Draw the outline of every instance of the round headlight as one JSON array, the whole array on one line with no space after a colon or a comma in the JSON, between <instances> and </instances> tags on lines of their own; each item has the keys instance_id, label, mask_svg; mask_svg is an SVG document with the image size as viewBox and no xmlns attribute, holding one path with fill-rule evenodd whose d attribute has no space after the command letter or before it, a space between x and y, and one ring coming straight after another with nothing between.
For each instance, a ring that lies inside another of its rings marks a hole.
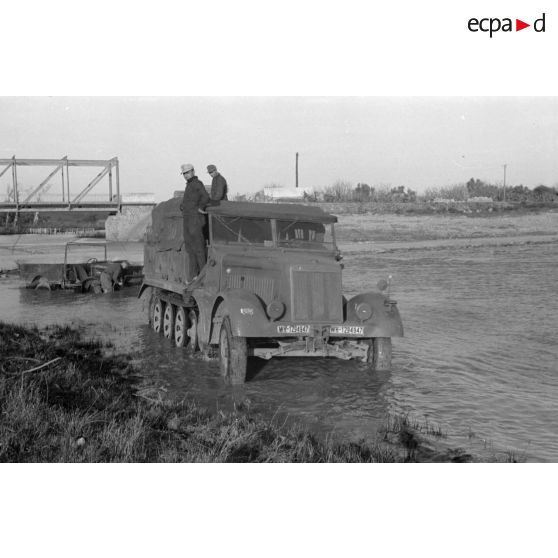
<instances>
[{"instance_id":1,"label":"round headlight","mask_svg":"<svg viewBox=\"0 0 558 558\"><path fill-rule=\"evenodd\" d=\"M377 288L381 291L382 291L386 290L389 285L388 283L389 282L384 279L380 279L377 283Z\"/></svg>"},{"instance_id":2,"label":"round headlight","mask_svg":"<svg viewBox=\"0 0 558 558\"><path fill-rule=\"evenodd\" d=\"M279 319L283 315L285 310L285 306L283 302L276 300L272 300L266 307L266 312L270 319L275 320Z\"/></svg>"},{"instance_id":3,"label":"round headlight","mask_svg":"<svg viewBox=\"0 0 558 558\"><path fill-rule=\"evenodd\" d=\"M370 318L372 314L372 309L371 305L365 302L360 302L362 303L357 304L355 310L358 317L361 321L364 321Z\"/></svg>"}]
</instances>

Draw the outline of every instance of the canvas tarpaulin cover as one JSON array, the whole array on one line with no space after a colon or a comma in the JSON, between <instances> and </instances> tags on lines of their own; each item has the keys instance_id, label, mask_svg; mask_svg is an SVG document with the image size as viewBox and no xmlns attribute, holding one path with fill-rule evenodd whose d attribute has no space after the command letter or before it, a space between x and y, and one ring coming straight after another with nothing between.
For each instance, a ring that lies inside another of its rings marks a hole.
<instances>
[{"instance_id":1,"label":"canvas tarpaulin cover","mask_svg":"<svg viewBox=\"0 0 558 558\"><path fill-rule=\"evenodd\" d=\"M146 236L145 256L144 269L146 274L166 281L185 282L187 278L188 262L188 255L184 247L183 230L183 217L180 206L182 202L182 197L176 197L157 205L152 212L152 224L151 229Z\"/></svg>"}]
</instances>

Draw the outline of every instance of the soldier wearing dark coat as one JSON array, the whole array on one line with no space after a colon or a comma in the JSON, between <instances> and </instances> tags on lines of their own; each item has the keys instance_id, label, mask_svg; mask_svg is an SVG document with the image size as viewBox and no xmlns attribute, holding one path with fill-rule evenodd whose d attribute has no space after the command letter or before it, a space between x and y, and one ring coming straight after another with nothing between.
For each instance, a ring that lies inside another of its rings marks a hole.
<instances>
[{"instance_id":1,"label":"soldier wearing dark coat","mask_svg":"<svg viewBox=\"0 0 558 558\"><path fill-rule=\"evenodd\" d=\"M128 262L125 261L121 262L110 262L101 273L100 277L101 287L104 293L115 291L114 290L115 285L122 286L124 277L124 271L128 266Z\"/></svg>"},{"instance_id":2,"label":"soldier wearing dark coat","mask_svg":"<svg viewBox=\"0 0 558 558\"><path fill-rule=\"evenodd\" d=\"M189 257L189 265L188 282L196 279L206 262L206 255L205 240L203 232L205 221L205 209L211 200L202 182L195 175L194 165L188 164L181 165L181 171L186 181L186 185L182 205L184 242L186 251Z\"/></svg>"},{"instance_id":3,"label":"soldier wearing dark coat","mask_svg":"<svg viewBox=\"0 0 558 558\"><path fill-rule=\"evenodd\" d=\"M210 192L211 201L215 201L228 200L227 195L228 187L226 179L219 173L215 165L212 164L207 166L208 173L212 177L211 194Z\"/></svg>"}]
</instances>

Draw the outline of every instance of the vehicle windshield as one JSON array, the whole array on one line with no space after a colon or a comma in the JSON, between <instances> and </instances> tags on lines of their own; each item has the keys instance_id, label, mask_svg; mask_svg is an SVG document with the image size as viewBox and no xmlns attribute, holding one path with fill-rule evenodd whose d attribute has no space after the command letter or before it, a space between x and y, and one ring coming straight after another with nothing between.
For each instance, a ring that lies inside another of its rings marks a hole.
<instances>
[{"instance_id":1,"label":"vehicle windshield","mask_svg":"<svg viewBox=\"0 0 558 558\"><path fill-rule=\"evenodd\" d=\"M278 246L282 246L297 247L313 249L324 249L333 248L334 242L332 232L332 226L321 223L312 222L297 220L277 220L277 236Z\"/></svg>"},{"instance_id":2,"label":"vehicle windshield","mask_svg":"<svg viewBox=\"0 0 558 558\"><path fill-rule=\"evenodd\" d=\"M268 218L251 218L232 216L212 215L212 243L260 245L271 247L275 246L273 228L275 222L277 246L308 249L334 249L333 228L331 224L305 221L295 219L287 220L276 220Z\"/></svg>"},{"instance_id":3,"label":"vehicle windshield","mask_svg":"<svg viewBox=\"0 0 558 558\"><path fill-rule=\"evenodd\" d=\"M212 238L213 242L222 243L237 243L255 245L273 245L272 227L270 219L261 219L238 217L232 217L215 215L212 221Z\"/></svg>"}]
</instances>

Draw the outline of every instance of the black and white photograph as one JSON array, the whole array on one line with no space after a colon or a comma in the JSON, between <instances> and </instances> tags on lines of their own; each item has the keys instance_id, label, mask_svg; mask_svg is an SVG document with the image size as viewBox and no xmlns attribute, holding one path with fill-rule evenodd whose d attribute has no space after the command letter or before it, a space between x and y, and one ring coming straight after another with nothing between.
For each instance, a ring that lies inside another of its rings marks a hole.
<instances>
[{"instance_id":1,"label":"black and white photograph","mask_svg":"<svg viewBox=\"0 0 558 558\"><path fill-rule=\"evenodd\" d=\"M5 396L14 415L4 417L3 460L51 462L328 462L502 462L558 461L558 386L555 338L555 272L558 219L558 97L252 97L164 97L1 98L4 139L16 154L2 159L1 309L2 313ZM30 139L19 131L32 119L49 136ZM152 144L166 147L153 155ZM30 404L37 415L23 411Z\"/></svg>"},{"instance_id":2,"label":"black and white photograph","mask_svg":"<svg viewBox=\"0 0 558 558\"><path fill-rule=\"evenodd\" d=\"M476 2L451 8L438 1L389 7L288 2L267 11L251 1L234 6L217 1L193 8L169 2L133 9L101 2L96 9L69 11L69 3L32 4L32 15L15 6L3 38L13 57L4 73L8 85L0 98L0 464L12 517L26 512L23 502L37 502L32 516L49 543L45 553L76 555L81 523L104 524L101 539L114 541L108 554L222 553L233 540L235 555L348 554L391 548L367 542L371 522L379 522L391 539L403 531L406 552L415 552L411 541L440 520L447 545L454 545L458 523L471 521L472 536L459 553L491 552L548 551L545 539L501 540L522 522L512 511L533 506L545 517L534 530L543 533L548 518L538 500L549 487L558 458L558 89L548 61L557 40L550 6ZM51 531L56 512L67 519L71 537L58 549ZM41 546L15 543L16 555L36 555ZM252 521L258 548L241 549ZM451 551L440 542L428 555L447 555ZM100 538L85 554L101 552ZM153 530L143 546L139 534ZM183 529L185 548L176 545ZM150 522L155 508L166 508Z\"/></svg>"}]
</instances>

